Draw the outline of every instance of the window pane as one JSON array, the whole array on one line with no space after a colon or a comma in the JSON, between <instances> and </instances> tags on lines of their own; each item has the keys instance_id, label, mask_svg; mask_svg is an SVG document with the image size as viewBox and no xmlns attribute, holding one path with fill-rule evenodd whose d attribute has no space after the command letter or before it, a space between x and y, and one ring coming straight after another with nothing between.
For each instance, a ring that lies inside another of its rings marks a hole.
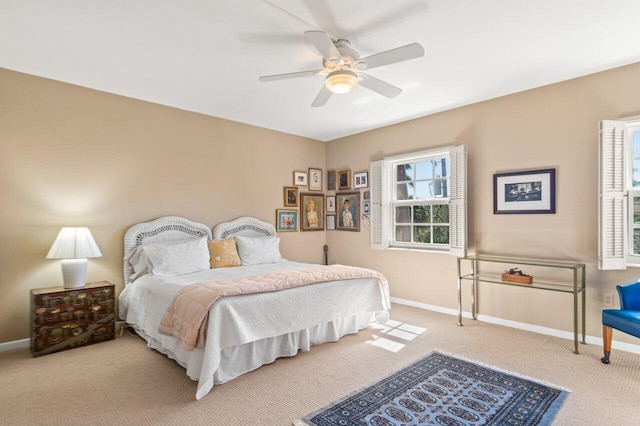
<instances>
[{"instance_id":1,"label":"window pane","mask_svg":"<svg viewBox=\"0 0 640 426\"><path fill-rule=\"evenodd\" d=\"M399 182L405 181L412 180L413 172L413 163L407 163L409 164L398 165L397 168L397 172L396 181Z\"/></svg>"},{"instance_id":2,"label":"window pane","mask_svg":"<svg viewBox=\"0 0 640 426\"><path fill-rule=\"evenodd\" d=\"M434 196L437 198L448 198L449 196L449 183L448 179L436 179L433 183L433 188Z\"/></svg>"},{"instance_id":3,"label":"window pane","mask_svg":"<svg viewBox=\"0 0 640 426\"><path fill-rule=\"evenodd\" d=\"M637 158L640 157L640 130L637 130L633 131L633 157Z\"/></svg>"},{"instance_id":4,"label":"window pane","mask_svg":"<svg viewBox=\"0 0 640 426\"><path fill-rule=\"evenodd\" d=\"M400 183L402 184L397 184L397 188L396 199L399 200L406 200L413 199L413 188L414 184L412 183Z\"/></svg>"},{"instance_id":5,"label":"window pane","mask_svg":"<svg viewBox=\"0 0 640 426\"><path fill-rule=\"evenodd\" d=\"M415 163L416 169L416 179L418 180L433 179L434 175L433 174L433 160L426 160L428 161L423 161Z\"/></svg>"},{"instance_id":6,"label":"window pane","mask_svg":"<svg viewBox=\"0 0 640 426\"><path fill-rule=\"evenodd\" d=\"M436 161L435 173L435 177L449 177L450 175L450 169L449 160L448 158L444 158Z\"/></svg>"},{"instance_id":7,"label":"window pane","mask_svg":"<svg viewBox=\"0 0 640 426\"><path fill-rule=\"evenodd\" d=\"M419 243L431 243L431 227L429 226L415 226L414 229L414 242Z\"/></svg>"},{"instance_id":8,"label":"window pane","mask_svg":"<svg viewBox=\"0 0 640 426\"><path fill-rule=\"evenodd\" d=\"M433 226L433 236L434 234L433 240L434 244L449 244L449 227L447 226Z\"/></svg>"},{"instance_id":9,"label":"window pane","mask_svg":"<svg viewBox=\"0 0 640 426\"><path fill-rule=\"evenodd\" d=\"M634 228L633 233L633 253L636 254L640 254L640 229L636 228Z\"/></svg>"},{"instance_id":10,"label":"window pane","mask_svg":"<svg viewBox=\"0 0 640 426\"><path fill-rule=\"evenodd\" d=\"M396 223L407 223L407 224L411 223L411 207L396 207Z\"/></svg>"},{"instance_id":11,"label":"window pane","mask_svg":"<svg viewBox=\"0 0 640 426\"><path fill-rule=\"evenodd\" d=\"M449 206L447 205L434 205L433 208L433 223L449 223Z\"/></svg>"},{"instance_id":12,"label":"window pane","mask_svg":"<svg viewBox=\"0 0 640 426\"><path fill-rule=\"evenodd\" d=\"M420 181L414 183L416 191L416 199L431 199L434 197L431 188L431 183L433 182L427 181Z\"/></svg>"},{"instance_id":13,"label":"window pane","mask_svg":"<svg viewBox=\"0 0 640 426\"><path fill-rule=\"evenodd\" d=\"M411 242L411 226L396 226L396 241L399 242Z\"/></svg>"},{"instance_id":14,"label":"window pane","mask_svg":"<svg viewBox=\"0 0 640 426\"><path fill-rule=\"evenodd\" d=\"M413 221L415 223L430 223L430 207L428 206L415 206L414 208Z\"/></svg>"},{"instance_id":15,"label":"window pane","mask_svg":"<svg viewBox=\"0 0 640 426\"><path fill-rule=\"evenodd\" d=\"M640 159L635 159L633 162L633 187L640 187Z\"/></svg>"}]
</instances>

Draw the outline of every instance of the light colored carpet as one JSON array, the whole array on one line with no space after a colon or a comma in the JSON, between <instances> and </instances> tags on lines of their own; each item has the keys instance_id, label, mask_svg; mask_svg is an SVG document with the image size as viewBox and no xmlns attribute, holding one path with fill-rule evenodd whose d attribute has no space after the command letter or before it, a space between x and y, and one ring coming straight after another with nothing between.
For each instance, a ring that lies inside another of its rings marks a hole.
<instances>
[{"instance_id":1,"label":"light colored carpet","mask_svg":"<svg viewBox=\"0 0 640 426\"><path fill-rule=\"evenodd\" d=\"M572 390L556 419L555 425L640 424L640 355L613 350L611 365L600 364L601 348L593 345L580 345L581 355L572 354L573 341L550 337L466 319L464 327L457 327L455 317L394 304L390 313L393 320L427 329L409 341L370 328L336 342L317 346L295 357L282 359L213 389L211 393L199 401L195 400L196 383L187 378L184 369L163 355L148 349L141 339L127 335L113 341L32 359L27 348L0 354L0 424L13 425L100 425L128 424L200 425L288 425L310 413L403 367L437 349L559 385ZM396 353L371 344L381 339L403 346Z\"/></svg>"}]
</instances>

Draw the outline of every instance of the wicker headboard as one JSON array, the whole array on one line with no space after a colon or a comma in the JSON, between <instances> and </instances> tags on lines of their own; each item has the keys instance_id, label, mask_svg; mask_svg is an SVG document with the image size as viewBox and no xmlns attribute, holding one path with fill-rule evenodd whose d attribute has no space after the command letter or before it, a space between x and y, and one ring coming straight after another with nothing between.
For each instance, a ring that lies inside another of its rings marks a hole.
<instances>
[{"instance_id":1,"label":"wicker headboard","mask_svg":"<svg viewBox=\"0 0 640 426\"><path fill-rule=\"evenodd\" d=\"M275 236L276 232L275 227L271 224L252 217L241 217L232 221L220 223L213 228L213 240L222 240L236 236L247 236L251 237L262 236Z\"/></svg>"},{"instance_id":2,"label":"wicker headboard","mask_svg":"<svg viewBox=\"0 0 640 426\"><path fill-rule=\"evenodd\" d=\"M174 241L184 240L206 236L209 240L213 237L210 229L206 225L188 220L184 218L175 216L165 216L148 222L137 224L128 229L124 238L124 259L127 259L130 252L143 243L148 243ZM123 265L124 283L129 284L129 277L133 271L128 261L124 260Z\"/></svg>"}]
</instances>

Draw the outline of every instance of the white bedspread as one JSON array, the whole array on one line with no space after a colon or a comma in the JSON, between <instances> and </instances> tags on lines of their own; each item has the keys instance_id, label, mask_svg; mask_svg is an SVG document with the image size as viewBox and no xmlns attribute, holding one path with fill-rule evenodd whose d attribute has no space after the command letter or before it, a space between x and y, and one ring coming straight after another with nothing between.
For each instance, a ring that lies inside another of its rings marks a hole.
<instances>
[{"instance_id":1,"label":"white bedspread","mask_svg":"<svg viewBox=\"0 0 640 426\"><path fill-rule=\"evenodd\" d=\"M388 290L380 288L376 278L339 281L309 285L281 291L228 297L218 300L210 310L205 348L191 351L182 350L174 337L159 334L158 325L164 313L181 287L192 283L223 279L232 279L286 270L302 269L312 265L285 261L275 264L214 269L181 276L163 276L145 275L127 286L119 297L120 318L146 336L150 346L162 351L185 367L189 376L198 381L197 400L207 394L214 385L214 375L220 364L221 352L225 349L310 328L333 321L373 312L380 323L388 319Z\"/></svg>"}]
</instances>

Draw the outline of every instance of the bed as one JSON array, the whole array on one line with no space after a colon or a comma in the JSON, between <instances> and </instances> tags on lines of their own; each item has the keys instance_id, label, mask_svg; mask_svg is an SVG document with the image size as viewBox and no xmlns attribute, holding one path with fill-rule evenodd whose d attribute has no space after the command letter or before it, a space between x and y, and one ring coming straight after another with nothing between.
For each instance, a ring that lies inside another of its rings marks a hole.
<instances>
[{"instance_id":1,"label":"bed","mask_svg":"<svg viewBox=\"0 0 640 426\"><path fill-rule=\"evenodd\" d=\"M236 241L267 241L272 246L279 243L274 227L270 224L251 217L244 217L217 225L212 231L205 225L180 217L170 216L132 226L125 234L123 267L125 288L119 297L119 317L146 341L148 346L166 355L185 368L188 376L197 382L196 400L205 396L213 387L272 362L279 357L293 356L301 350L308 351L312 345L335 341L348 334L353 334L375 322L383 323L388 320L389 298L388 288L377 279L365 278L331 281L277 291L222 297L211 306L206 321L204 347L186 351L174 337L160 333L157 328L165 312L183 286L215 280L229 280L320 266L288 261L283 259L267 263L253 262L243 266L214 268L188 273L146 273L132 260L143 249L150 252L175 245L194 244L201 239L209 241L226 241L233 236Z\"/></svg>"}]
</instances>

